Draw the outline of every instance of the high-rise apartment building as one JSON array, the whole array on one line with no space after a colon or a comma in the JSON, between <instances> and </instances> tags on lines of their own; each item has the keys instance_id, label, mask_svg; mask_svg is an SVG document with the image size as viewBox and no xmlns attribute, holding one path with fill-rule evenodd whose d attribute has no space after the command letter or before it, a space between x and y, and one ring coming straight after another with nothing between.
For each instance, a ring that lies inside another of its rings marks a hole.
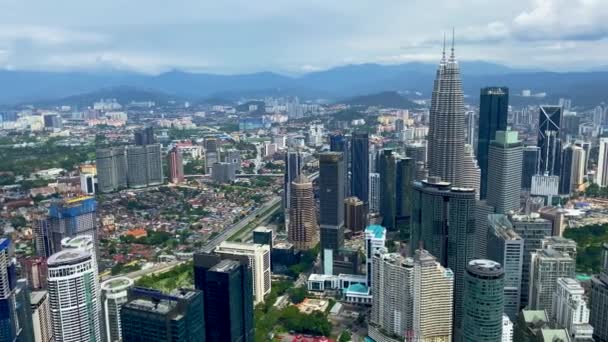
<instances>
[{"instance_id":1,"label":"high-rise apartment building","mask_svg":"<svg viewBox=\"0 0 608 342\"><path fill-rule=\"evenodd\" d=\"M469 262L465 274L464 303L462 333L462 341L473 342L500 342L502 339L503 315L504 303L503 297L504 293L504 269L500 263L490 260L477 259Z\"/></svg>"},{"instance_id":2,"label":"high-rise apartment building","mask_svg":"<svg viewBox=\"0 0 608 342\"><path fill-rule=\"evenodd\" d=\"M514 230L512 224L505 215L499 214L495 214L488 217L489 233L487 255L488 259L496 261L502 265L505 273L504 280L504 289L503 293L504 303L504 313L508 316L511 321L515 321L520 310L522 277L524 253L524 241Z\"/></svg>"},{"instance_id":3,"label":"high-rise apartment building","mask_svg":"<svg viewBox=\"0 0 608 342\"><path fill-rule=\"evenodd\" d=\"M388 149L380 151L378 163L378 169L380 176L380 214L382 217L382 225L390 231L396 230L396 223L395 221L396 215L396 159L393 150Z\"/></svg>"},{"instance_id":4,"label":"high-rise apartment building","mask_svg":"<svg viewBox=\"0 0 608 342\"><path fill-rule=\"evenodd\" d=\"M369 208L370 212L378 213L380 210L380 184L381 179L380 178L380 174L375 172L369 174Z\"/></svg>"},{"instance_id":5,"label":"high-rise apartment building","mask_svg":"<svg viewBox=\"0 0 608 342\"><path fill-rule=\"evenodd\" d=\"M51 318L55 341L62 342L101 341L100 302L97 267L93 254L88 251L80 249L70 249L53 254L48 260L48 289Z\"/></svg>"},{"instance_id":6,"label":"high-rise apartment building","mask_svg":"<svg viewBox=\"0 0 608 342\"><path fill-rule=\"evenodd\" d=\"M540 165L539 174L558 175L561 167L561 151L562 147L561 138L561 129L563 110L561 106L540 106L539 111L539 119L537 144L540 148Z\"/></svg>"},{"instance_id":7,"label":"high-rise apartment building","mask_svg":"<svg viewBox=\"0 0 608 342\"><path fill-rule=\"evenodd\" d=\"M452 45L451 54L447 59L444 52L436 74L433 89L430 112L430 120L428 138L428 160L429 176L439 177L443 181L448 182L457 187L462 186L463 166L465 138L463 132L465 125L464 97L459 66L454 54L454 49Z\"/></svg>"},{"instance_id":8,"label":"high-rise apartment building","mask_svg":"<svg viewBox=\"0 0 608 342\"><path fill-rule=\"evenodd\" d=\"M427 181L415 182L414 187L413 210L411 223L412 231L411 245L416 246L419 242L433 255L437 256L438 261L445 267L450 268L454 273L454 327L456 331L461 325L464 284L464 276L466 265L474 256L477 251L476 241L470 237L475 236L476 196L474 189L460 188L453 188L450 183L439 181L438 177L431 177Z\"/></svg>"},{"instance_id":9,"label":"high-rise apartment building","mask_svg":"<svg viewBox=\"0 0 608 342\"><path fill-rule=\"evenodd\" d=\"M203 254L194 254L194 273L195 287L204 293L206 337L206 342L254 342L253 307L251 269L246 257L241 257L239 261L232 259L222 259L218 256Z\"/></svg>"},{"instance_id":10,"label":"high-rise apartment building","mask_svg":"<svg viewBox=\"0 0 608 342\"><path fill-rule=\"evenodd\" d=\"M488 87L481 89L479 113L479 123L477 145L477 158L481 172L480 195L480 199L485 199L488 191L487 187L490 181L488 180L489 156L489 148L491 141L496 140L496 131L507 131L507 125L509 98L509 90L505 87Z\"/></svg>"},{"instance_id":11,"label":"high-rise apartment building","mask_svg":"<svg viewBox=\"0 0 608 342\"><path fill-rule=\"evenodd\" d=\"M340 152L327 152L319 154L319 209L320 213L319 217L321 249L324 263L324 271L327 275L332 273L333 257L333 253L342 247L344 242L344 165L343 154Z\"/></svg>"},{"instance_id":12,"label":"high-rise apartment building","mask_svg":"<svg viewBox=\"0 0 608 342\"><path fill-rule=\"evenodd\" d=\"M216 247L215 252L222 256L243 256L247 258L250 267L252 271L252 282L254 301L254 306L264 301L264 296L270 293L271 289L271 275L270 246L266 245L224 241Z\"/></svg>"},{"instance_id":13,"label":"high-rise apartment building","mask_svg":"<svg viewBox=\"0 0 608 342\"><path fill-rule=\"evenodd\" d=\"M105 193L112 192L127 187L127 160L125 147L111 147L113 148L96 149L96 166L98 182L98 188L100 192Z\"/></svg>"},{"instance_id":14,"label":"high-rise apartment building","mask_svg":"<svg viewBox=\"0 0 608 342\"><path fill-rule=\"evenodd\" d=\"M367 219L366 218L367 216L365 204L360 200L356 197L349 197L344 200L344 229L353 232L362 232L366 226Z\"/></svg>"},{"instance_id":15,"label":"high-rise apartment building","mask_svg":"<svg viewBox=\"0 0 608 342\"><path fill-rule=\"evenodd\" d=\"M50 229L49 227L50 221L47 213L41 214L40 213L34 215L32 219L32 232L34 240L34 244L36 251L36 255L40 257L47 258L52 254L52 247Z\"/></svg>"},{"instance_id":16,"label":"high-rise apartment building","mask_svg":"<svg viewBox=\"0 0 608 342\"><path fill-rule=\"evenodd\" d=\"M212 172L211 170L211 175L214 182L221 183L229 183L233 182L236 178L236 169L235 164L230 163L226 162L216 162L211 166Z\"/></svg>"},{"instance_id":17,"label":"high-rise apartment building","mask_svg":"<svg viewBox=\"0 0 608 342\"><path fill-rule=\"evenodd\" d=\"M163 174L161 152L161 144L153 144L151 145L142 145L144 146L135 145L127 146L126 150L127 154L127 177L128 187L135 188L163 184Z\"/></svg>"},{"instance_id":18,"label":"high-rise apartment building","mask_svg":"<svg viewBox=\"0 0 608 342\"><path fill-rule=\"evenodd\" d=\"M91 197L78 197L59 200L52 203L48 213L50 236L50 240L53 254L61 251L61 241L67 237L74 237L84 235L90 235L94 240L96 245L98 240L97 235L96 214L97 204L95 198Z\"/></svg>"},{"instance_id":19,"label":"high-rise apartment building","mask_svg":"<svg viewBox=\"0 0 608 342\"><path fill-rule=\"evenodd\" d=\"M495 138L490 142L488 152L488 157L491 162L488 166L487 173L487 180L486 191L487 203L495 208L495 212L499 214L504 214L512 211L517 213L520 208L521 173L523 156L523 146L518 137L517 131L500 130L495 133Z\"/></svg>"},{"instance_id":20,"label":"high-rise apartment building","mask_svg":"<svg viewBox=\"0 0 608 342\"><path fill-rule=\"evenodd\" d=\"M155 290L136 287L129 290L129 301L122 306L120 313L122 341L127 342L153 341L180 342L205 341L204 296L201 291L189 289L180 289L168 294Z\"/></svg>"},{"instance_id":21,"label":"high-rise apartment building","mask_svg":"<svg viewBox=\"0 0 608 342\"><path fill-rule=\"evenodd\" d=\"M134 141L136 145L147 145L154 144L155 142L154 131L153 127L148 126L141 129L136 130L134 133Z\"/></svg>"},{"instance_id":22,"label":"high-rise apartment building","mask_svg":"<svg viewBox=\"0 0 608 342\"><path fill-rule=\"evenodd\" d=\"M104 335L107 342L118 342L122 341L122 333L120 313L122 306L128 302L128 291L134 284L132 279L125 277L116 277L101 283L101 301L104 329Z\"/></svg>"},{"instance_id":23,"label":"high-rise apartment building","mask_svg":"<svg viewBox=\"0 0 608 342\"><path fill-rule=\"evenodd\" d=\"M168 161L169 173L169 182L176 184L184 182L184 172L182 154L180 150L176 147L173 147L169 152L167 156Z\"/></svg>"},{"instance_id":24,"label":"high-rise apartment building","mask_svg":"<svg viewBox=\"0 0 608 342\"><path fill-rule=\"evenodd\" d=\"M27 278L29 286L32 290L43 290L47 287L46 283L47 271L46 258L40 257L26 257L21 260L22 271Z\"/></svg>"},{"instance_id":25,"label":"high-rise apartment building","mask_svg":"<svg viewBox=\"0 0 608 342\"><path fill-rule=\"evenodd\" d=\"M35 291L30 293L30 299L32 318L34 341L39 342L49 342L54 341L48 298L48 291Z\"/></svg>"},{"instance_id":26,"label":"high-rise apartment building","mask_svg":"<svg viewBox=\"0 0 608 342\"><path fill-rule=\"evenodd\" d=\"M552 307L551 312L552 319L556 322L559 327L566 329L575 340L592 340L593 329L589 324L589 310L585 296L585 291L578 280L568 278L558 278L557 283L556 290L553 295Z\"/></svg>"},{"instance_id":27,"label":"high-rise apartment building","mask_svg":"<svg viewBox=\"0 0 608 342\"><path fill-rule=\"evenodd\" d=\"M369 201L368 190L369 192L369 178L370 170L368 154L369 156L369 135L365 132L353 132L351 140L351 156L350 160L351 164L351 195L357 197L366 203Z\"/></svg>"},{"instance_id":28,"label":"high-rise apartment building","mask_svg":"<svg viewBox=\"0 0 608 342\"><path fill-rule=\"evenodd\" d=\"M608 186L608 138L600 138L599 147L598 163L595 183L599 185L600 187L604 187Z\"/></svg>"},{"instance_id":29,"label":"high-rise apartment building","mask_svg":"<svg viewBox=\"0 0 608 342\"><path fill-rule=\"evenodd\" d=\"M370 288L372 287L372 268L373 256L376 252L376 251L384 248L386 243L386 229L379 225L371 225L366 228L365 233L365 243L366 265L367 286Z\"/></svg>"},{"instance_id":30,"label":"high-rise apartment building","mask_svg":"<svg viewBox=\"0 0 608 342\"><path fill-rule=\"evenodd\" d=\"M319 233L318 228L315 202L312 183L306 175L301 174L291 183L290 196L288 241L294 244L295 248L301 250L307 250L316 246L319 241Z\"/></svg>"},{"instance_id":31,"label":"high-rise apartment building","mask_svg":"<svg viewBox=\"0 0 608 342\"><path fill-rule=\"evenodd\" d=\"M538 250L531 255L530 283L529 290L529 307L533 310L546 310L550 311L552 306L553 296L557 286L557 278L573 278L575 275L575 260L568 254L549 248L549 249Z\"/></svg>"},{"instance_id":32,"label":"high-rise apartment building","mask_svg":"<svg viewBox=\"0 0 608 342\"><path fill-rule=\"evenodd\" d=\"M528 303L531 268L531 254L537 250L542 248L542 240L546 237L552 235L552 222L541 217L536 213L528 215L511 215L509 218L515 231L524 241L524 249L522 269L521 296L521 301L520 306L525 307Z\"/></svg>"},{"instance_id":33,"label":"high-rise apartment building","mask_svg":"<svg viewBox=\"0 0 608 342\"><path fill-rule=\"evenodd\" d=\"M590 316L589 323L594 327L593 338L597 341L604 342L608 341L608 320L605 318L608 317L608 243L604 243L602 246L602 257L601 265L602 269L599 275L594 275L591 282L590 309Z\"/></svg>"}]
</instances>

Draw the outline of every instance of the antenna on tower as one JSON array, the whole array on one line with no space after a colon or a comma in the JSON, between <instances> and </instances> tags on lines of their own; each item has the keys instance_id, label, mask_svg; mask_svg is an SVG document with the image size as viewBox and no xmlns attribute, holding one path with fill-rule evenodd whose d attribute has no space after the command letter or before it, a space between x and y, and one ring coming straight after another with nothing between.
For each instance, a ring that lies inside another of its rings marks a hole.
<instances>
[{"instance_id":1,"label":"antenna on tower","mask_svg":"<svg viewBox=\"0 0 608 342\"><path fill-rule=\"evenodd\" d=\"M445 59L446 53L445 55L446 47L446 35L444 31L443 38L443 49L442 51L443 59Z\"/></svg>"},{"instance_id":2,"label":"antenna on tower","mask_svg":"<svg viewBox=\"0 0 608 342\"><path fill-rule=\"evenodd\" d=\"M451 55L451 57L454 57L454 53L455 37L455 29L453 26L452 38Z\"/></svg>"}]
</instances>

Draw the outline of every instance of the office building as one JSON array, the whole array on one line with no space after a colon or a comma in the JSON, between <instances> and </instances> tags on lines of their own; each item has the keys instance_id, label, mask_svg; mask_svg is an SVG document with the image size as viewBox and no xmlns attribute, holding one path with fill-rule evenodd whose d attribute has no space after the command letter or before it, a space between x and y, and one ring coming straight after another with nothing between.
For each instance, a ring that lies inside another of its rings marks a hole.
<instances>
[{"instance_id":1,"label":"office building","mask_svg":"<svg viewBox=\"0 0 608 342\"><path fill-rule=\"evenodd\" d=\"M370 212L378 213L380 210L380 183L381 179L379 173L369 173L369 208Z\"/></svg>"},{"instance_id":2,"label":"office building","mask_svg":"<svg viewBox=\"0 0 608 342\"><path fill-rule=\"evenodd\" d=\"M294 244L295 248L299 250L307 250L315 247L319 241L319 231L317 221L316 207L315 202L312 183L306 175L301 174L291 183L289 216L288 241Z\"/></svg>"},{"instance_id":3,"label":"office building","mask_svg":"<svg viewBox=\"0 0 608 342\"><path fill-rule=\"evenodd\" d=\"M463 173L465 136L463 132L465 125L464 96L459 66L452 47L452 54L447 59L444 53L437 71L433 89L429 119L428 148L428 162L429 176L437 177L441 180L452 184L457 187L461 187Z\"/></svg>"},{"instance_id":4,"label":"office building","mask_svg":"<svg viewBox=\"0 0 608 342\"><path fill-rule=\"evenodd\" d=\"M16 309L16 300L15 293L16 281L15 276L16 266L13 260L13 247L10 240L6 238L0 238L0 341L15 341L21 335L21 328Z\"/></svg>"},{"instance_id":5,"label":"office building","mask_svg":"<svg viewBox=\"0 0 608 342\"><path fill-rule=\"evenodd\" d=\"M525 146L523 150L522 174L521 179L521 187L523 190L530 191L532 186L532 176L539 174L540 152L540 148L537 146Z\"/></svg>"},{"instance_id":6,"label":"office building","mask_svg":"<svg viewBox=\"0 0 608 342\"><path fill-rule=\"evenodd\" d=\"M153 127L148 126L141 129L136 130L134 133L134 141L136 145L140 145L141 146L146 145L150 145L155 143L154 131Z\"/></svg>"},{"instance_id":7,"label":"office building","mask_svg":"<svg viewBox=\"0 0 608 342\"><path fill-rule=\"evenodd\" d=\"M160 341L177 342L205 341L204 299L202 291L187 289L180 289L168 294L163 293L157 290L136 287L129 290L129 301L122 306L120 313L122 342Z\"/></svg>"},{"instance_id":8,"label":"office building","mask_svg":"<svg viewBox=\"0 0 608 342\"><path fill-rule=\"evenodd\" d=\"M426 178L427 149L426 142L415 142L406 144L405 149L405 153L407 157L414 159L414 163L415 173L414 177L416 181L420 181Z\"/></svg>"},{"instance_id":9,"label":"office building","mask_svg":"<svg viewBox=\"0 0 608 342\"><path fill-rule=\"evenodd\" d=\"M343 154L344 168L344 195L345 197L349 196L351 188L350 189L349 174L349 164L350 166L349 157L350 159L348 138L341 134L334 134L329 136L330 148L330 152L339 152Z\"/></svg>"},{"instance_id":10,"label":"office building","mask_svg":"<svg viewBox=\"0 0 608 342\"><path fill-rule=\"evenodd\" d=\"M372 258L376 251L384 248L386 243L386 229L379 225L371 225L366 228L365 233L365 244L366 264L366 268L367 284L368 288L372 288Z\"/></svg>"},{"instance_id":11,"label":"office building","mask_svg":"<svg viewBox=\"0 0 608 342\"><path fill-rule=\"evenodd\" d=\"M103 193L107 193L119 190L127 187L127 159L125 147L111 147L113 148L96 149L96 166L98 182L98 190Z\"/></svg>"},{"instance_id":12,"label":"office building","mask_svg":"<svg viewBox=\"0 0 608 342\"><path fill-rule=\"evenodd\" d=\"M522 277L524 253L524 240L514 230L512 224L505 215L499 214L493 214L488 219L489 233L487 255L488 259L495 261L503 265L504 273L504 289L503 293L504 303L504 312L511 321L515 321L520 310Z\"/></svg>"},{"instance_id":13,"label":"office building","mask_svg":"<svg viewBox=\"0 0 608 342\"><path fill-rule=\"evenodd\" d=\"M476 259L468 263L465 275L463 320L462 329L462 341L479 342L487 341L500 342L502 338L503 315L504 303L503 297L504 291L504 269L500 263L490 260Z\"/></svg>"},{"instance_id":14,"label":"office building","mask_svg":"<svg viewBox=\"0 0 608 342\"><path fill-rule=\"evenodd\" d=\"M228 259L222 260L216 256L204 254L194 254L194 271L195 287L203 292L204 296L206 331L206 342L254 342L253 307L251 269L246 258L242 258L241 261Z\"/></svg>"},{"instance_id":15,"label":"office building","mask_svg":"<svg viewBox=\"0 0 608 342\"><path fill-rule=\"evenodd\" d=\"M180 150L176 147L173 147L169 152L167 156L168 161L169 173L169 180L171 183L178 184L184 182L184 172L182 154Z\"/></svg>"},{"instance_id":16,"label":"office building","mask_svg":"<svg viewBox=\"0 0 608 342\"><path fill-rule=\"evenodd\" d=\"M217 162L212 165L212 173L211 171L213 181L219 183L229 183L233 182L236 178L236 171L235 164L223 162Z\"/></svg>"},{"instance_id":17,"label":"office building","mask_svg":"<svg viewBox=\"0 0 608 342\"><path fill-rule=\"evenodd\" d=\"M567 330L572 338L576 340L592 340L593 329L589 324L589 310L585 296L585 290L577 280L569 278L558 278L556 290L553 295L551 315L553 320L558 326Z\"/></svg>"},{"instance_id":18,"label":"office building","mask_svg":"<svg viewBox=\"0 0 608 342\"><path fill-rule=\"evenodd\" d=\"M567 254L550 248L541 250L531 253L531 263L528 307L533 310L551 310L553 297L553 294L556 290L558 278L573 278L575 275L575 260Z\"/></svg>"},{"instance_id":19,"label":"office building","mask_svg":"<svg viewBox=\"0 0 608 342\"><path fill-rule=\"evenodd\" d=\"M387 230L392 231L396 230L396 182L396 159L393 151L389 149L380 151L378 163L378 171L380 175L380 214L382 217L382 224Z\"/></svg>"},{"instance_id":20,"label":"office building","mask_svg":"<svg viewBox=\"0 0 608 342\"><path fill-rule=\"evenodd\" d=\"M561 152L562 146L561 141L562 137L560 133L561 129L563 110L561 106L539 106L539 119L537 144L540 148L540 174L554 175L559 176L559 172L561 167Z\"/></svg>"},{"instance_id":21,"label":"office building","mask_svg":"<svg viewBox=\"0 0 608 342\"><path fill-rule=\"evenodd\" d=\"M285 171L284 175L283 204L284 212L286 216L286 225L289 221L289 213L291 198L291 185L294 180L300 175L303 165L303 159L302 154L298 151L288 151L285 156Z\"/></svg>"},{"instance_id":22,"label":"office building","mask_svg":"<svg viewBox=\"0 0 608 342\"><path fill-rule=\"evenodd\" d=\"M450 268L454 273L454 327L456 331L461 325L464 284L464 275L466 266L473 257L477 251L476 241L470 237L475 236L476 196L474 189L458 188L453 188L450 183L440 181L437 177L431 177L427 181L415 182L414 187L413 210L411 223L412 231L411 245L415 246L420 242L445 267Z\"/></svg>"},{"instance_id":23,"label":"office building","mask_svg":"<svg viewBox=\"0 0 608 342\"><path fill-rule=\"evenodd\" d=\"M407 225L411 216L412 200L412 187L415 175L415 166L412 158L398 158L396 165L396 224L401 227ZM408 236L409 232L407 232Z\"/></svg>"},{"instance_id":24,"label":"office building","mask_svg":"<svg viewBox=\"0 0 608 342\"><path fill-rule=\"evenodd\" d=\"M501 342L513 342L514 332L514 327L512 322L507 315L503 315L502 335Z\"/></svg>"},{"instance_id":25,"label":"office building","mask_svg":"<svg viewBox=\"0 0 608 342\"><path fill-rule=\"evenodd\" d=\"M412 321L412 325L414 341L451 341L452 339L454 275L450 269L444 267L426 250L420 249L415 251L414 256L414 275L413 308L414 316Z\"/></svg>"},{"instance_id":26,"label":"office building","mask_svg":"<svg viewBox=\"0 0 608 342\"><path fill-rule=\"evenodd\" d=\"M505 87L487 87L481 89L480 96L478 137L477 142L477 160L481 171L480 194L480 199L485 199L488 192L487 187L490 181L488 179L489 155L489 148L492 141L496 139L496 131L507 131L507 124L509 100L509 90Z\"/></svg>"},{"instance_id":27,"label":"office building","mask_svg":"<svg viewBox=\"0 0 608 342\"><path fill-rule=\"evenodd\" d=\"M97 236L96 215L97 204L95 198L91 197L79 197L75 198L59 200L52 203L50 208L48 217L49 221L50 239L53 254L54 253L61 251L61 242L64 238L84 235L88 235L92 236L96 245L98 240Z\"/></svg>"},{"instance_id":28,"label":"office building","mask_svg":"<svg viewBox=\"0 0 608 342\"><path fill-rule=\"evenodd\" d=\"M414 259L406 258L397 253L384 253L379 249L372 257L372 307L368 330L371 337L377 341L387 340L392 336L398 336L402 338L410 334L413 328L413 322L414 270Z\"/></svg>"},{"instance_id":29,"label":"office building","mask_svg":"<svg viewBox=\"0 0 608 342\"><path fill-rule=\"evenodd\" d=\"M231 256L242 256L246 257L252 272L252 291L254 298L254 306L264 301L265 295L269 294L271 290L271 277L270 246L266 245L224 241L215 248L215 253L228 258Z\"/></svg>"},{"instance_id":30,"label":"office building","mask_svg":"<svg viewBox=\"0 0 608 342\"><path fill-rule=\"evenodd\" d=\"M48 260L48 289L51 318L55 341L62 342L101 341L101 328L100 315L101 311L98 281L98 274L94 256L88 251L76 249L71 249L53 254Z\"/></svg>"},{"instance_id":31,"label":"office building","mask_svg":"<svg viewBox=\"0 0 608 342\"><path fill-rule=\"evenodd\" d=\"M319 208L320 212L319 219L321 248L324 265L324 272L327 274L333 274L332 268L333 262L332 253L343 247L344 237L344 162L342 153L338 152L327 152L319 154Z\"/></svg>"},{"instance_id":32,"label":"office building","mask_svg":"<svg viewBox=\"0 0 608 342\"><path fill-rule=\"evenodd\" d=\"M474 238L476 241L476 250L472 256L476 259L486 259L487 255L489 231L488 226L488 219L489 215L495 214L494 207L488 205L486 200L476 200L475 217L475 233Z\"/></svg>"},{"instance_id":33,"label":"office building","mask_svg":"<svg viewBox=\"0 0 608 342\"><path fill-rule=\"evenodd\" d=\"M534 213L529 215L513 215L509 216L513 229L524 241L524 249L522 271L521 294L521 307L524 307L528 305L528 300L531 269L531 254L537 250L542 248L542 240L547 236L551 236L552 230L552 226L551 222L541 217L538 214Z\"/></svg>"},{"instance_id":34,"label":"office building","mask_svg":"<svg viewBox=\"0 0 608 342\"><path fill-rule=\"evenodd\" d=\"M596 341L604 342L608 341L608 320L605 318L608 317L608 243L604 243L602 246L602 257L601 265L602 269L600 274L593 276L591 281L590 310L590 317L589 322L594 328L593 336Z\"/></svg>"},{"instance_id":35,"label":"office building","mask_svg":"<svg viewBox=\"0 0 608 342\"><path fill-rule=\"evenodd\" d=\"M362 232L366 226L367 219L366 218L367 216L365 204L360 200L356 197L349 197L344 200L344 226L345 230L356 233L357 232Z\"/></svg>"},{"instance_id":36,"label":"office building","mask_svg":"<svg viewBox=\"0 0 608 342\"><path fill-rule=\"evenodd\" d=\"M20 332L17 338L18 341L30 342L34 342L34 330L31 306L30 291L26 279L18 279L14 290L15 296L15 312Z\"/></svg>"},{"instance_id":37,"label":"office building","mask_svg":"<svg viewBox=\"0 0 608 342\"><path fill-rule=\"evenodd\" d=\"M479 199L480 187L480 182L481 172L478 166L477 161L475 157L474 152L472 145L465 144L462 170L461 179L461 183L460 187L474 189L476 194L476 199Z\"/></svg>"},{"instance_id":38,"label":"office building","mask_svg":"<svg viewBox=\"0 0 608 342\"><path fill-rule=\"evenodd\" d=\"M101 297L102 315L104 327L104 335L107 342L118 342L122 340L122 333L120 313L122 306L128 302L128 291L134 284L132 279L125 277L117 277L101 283Z\"/></svg>"},{"instance_id":39,"label":"office building","mask_svg":"<svg viewBox=\"0 0 608 342\"><path fill-rule=\"evenodd\" d=\"M495 212L499 214L505 214L512 211L516 213L520 210L520 198L521 174L523 155L523 146L521 142L518 138L518 132L508 130L504 131L500 130L495 133L495 139L490 142L488 153L488 157L491 162L488 166L487 175L487 203L495 208Z\"/></svg>"},{"instance_id":40,"label":"office building","mask_svg":"<svg viewBox=\"0 0 608 342\"><path fill-rule=\"evenodd\" d=\"M597 170L596 179L595 183L599 185L600 187L604 187L608 186L608 138L600 138L599 147L598 163Z\"/></svg>"},{"instance_id":41,"label":"office building","mask_svg":"<svg viewBox=\"0 0 608 342\"><path fill-rule=\"evenodd\" d=\"M563 150L562 157L562 168L560 174L560 186L559 193L561 194L568 195L577 192L579 188L584 182L584 178L586 174L586 165L585 167L586 157L585 152L582 147L570 144Z\"/></svg>"},{"instance_id":42,"label":"office building","mask_svg":"<svg viewBox=\"0 0 608 342\"><path fill-rule=\"evenodd\" d=\"M33 290L44 290L47 286L46 282L47 272L46 258L40 257L27 257L22 259L21 258L22 274L26 276L28 281L29 287Z\"/></svg>"},{"instance_id":43,"label":"office building","mask_svg":"<svg viewBox=\"0 0 608 342\"><path fill-rule=\"evenodd\" d=\"M268 245L272 251L272 249L274 244L274 234L272 229L264 226L258 226L260 227L256 227L253 231L253 243L255 244Z\"/></svg>"},{"instance_id":44,"label":"office building","mask_svg":"<svg viewBox=\"0 0 608 342\"><path fill-rule=\"evenodd\" d=\"M351 155L350 159L351 165L351 195L357 197L365 203L369 202L368 190L369 192L369 176L370 172L369 159L369 137L367 132L353 132L351 140Z\"/></svg>"},{"instance_id":45,"label":"office building","mask_svg":"<svg viewBox=\"0 0 608 342\"><path fill-rule=\"evenodd\" d=\"M48 291L35 291L30 293L30 299L32 318L34 341L39 342L49 342L54 341L54 337L53 333L49 306L48 295Z\"/></svg>"}]
</instances>

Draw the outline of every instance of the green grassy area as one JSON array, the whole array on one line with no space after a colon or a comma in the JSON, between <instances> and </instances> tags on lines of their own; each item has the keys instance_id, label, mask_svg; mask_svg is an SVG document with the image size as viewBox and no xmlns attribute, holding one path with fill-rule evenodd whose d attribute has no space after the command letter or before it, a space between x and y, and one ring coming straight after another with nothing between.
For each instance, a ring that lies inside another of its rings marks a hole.
<instances>
[{"instance_id":1,"label":"green grassy area","mask_svg":"<svg viewBox=\"0 0 608 342\"><path fill-rule=\"evenodd\" d=\"M136 281L136 286L138 286L155 289L165 292L170 292L179 288L194 288L193 263L189 262L175 267L170 271L155 275L151 275L142 277Z\"/></svg>"},{"instance_id":2,"label":"green grassy area","mask_svg":"<svg viewBox=\"0 0 608 342\"><path fill-rule=\"evenodd\" d=\"M601 266L602 243L608 243L608 224L603 224L601 225L592 225L567 229L564 233L564 237L574 240L577 244L577 272L592 274L599 273Z\"/></svg>"}]
</instances>

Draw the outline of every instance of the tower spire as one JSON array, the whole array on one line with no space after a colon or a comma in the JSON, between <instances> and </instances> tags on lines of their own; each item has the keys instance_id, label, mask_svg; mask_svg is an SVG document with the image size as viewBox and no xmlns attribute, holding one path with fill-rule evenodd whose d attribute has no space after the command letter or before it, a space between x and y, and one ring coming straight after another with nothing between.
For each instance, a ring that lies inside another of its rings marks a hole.
<instances>
[{"instance_id":1,"label":"tower spire","mask_svg":"<svg viewBox=\"0 0 608 342\"><path fill-rule=\"evenodd\" d=\"M454 49L455 41L455 29L453 26L452 38L451 55L451 59L454 59L455 57Z\"/></svg>"},{"instance_id":2,"label":"tower spire","mask_svg":"<svg viewBox=\"0 0 608 342\"><path fill-rule=\"evenodd\" d=\"M442 57L442 61L445 61L446 55L446 35L444 31L443 38L443 44Z\"/></svg>"}]
</instances>

